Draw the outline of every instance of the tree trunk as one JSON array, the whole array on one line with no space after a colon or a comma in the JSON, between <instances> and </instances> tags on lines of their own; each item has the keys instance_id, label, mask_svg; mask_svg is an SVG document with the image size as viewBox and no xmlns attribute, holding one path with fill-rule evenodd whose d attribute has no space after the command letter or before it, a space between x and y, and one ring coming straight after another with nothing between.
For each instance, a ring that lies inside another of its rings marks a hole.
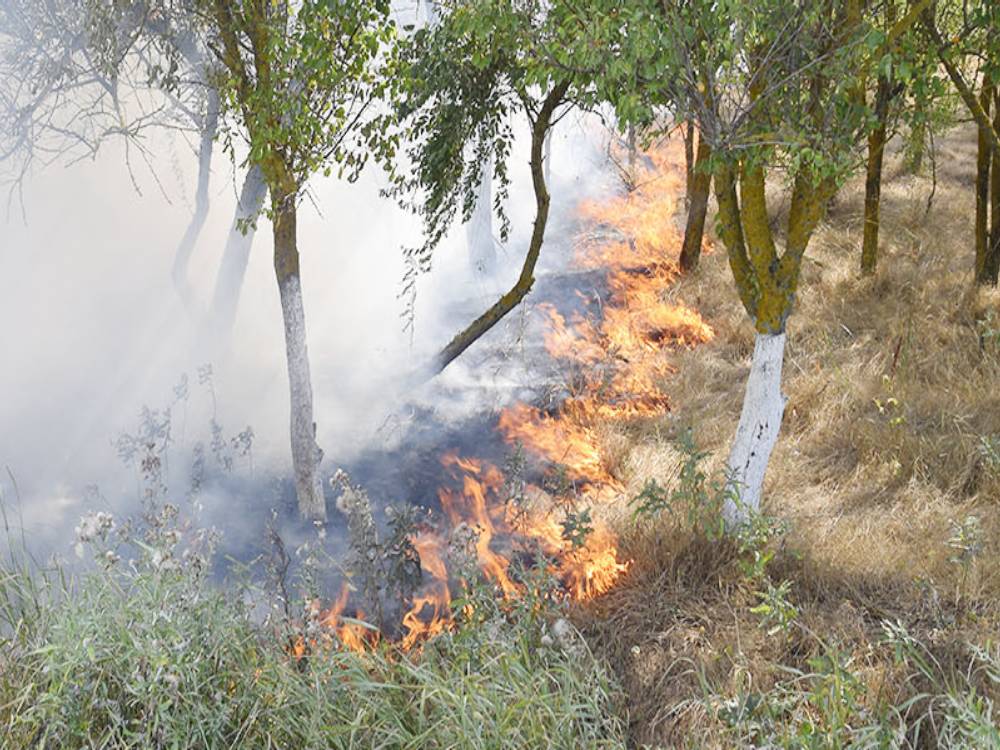
<instances>
[{"instance_id":1,"label":"tree trunk","mask_svg":"<svg viewBox=\"0 0 1000 750\"><path fill-rule=\"evenodd\" d=\"M975 281L980 285L997 284L996 277L990 278L990 256L991 252L989 230L990 178L992 151L988 137L981 126L978 130L977 165L975 187ZM991 82L988 77L984 80L980 98L981 105L988 113L993 95Z\"/></svg>"},{"instance_id":2,"label":"tree trunk","mask_svg":"<svg viewBox=\"0 0 1000 750\"><path fill-rule=\"evenodd\" d=\"M628 166L630 183L633 187L636 182L636 177L635 173L637 156L637 138L635 126L630 124L627 131Z\"/></svg>"},{"instance_id":3,"label":"tree trunk","mask_svg":"<svg viewBox=\"0 0 1000 750\"><path fill-rule=\"evenodd\" d=\"M553 130L550 128L545 137L543 157L544 163L544 177L547 185L551 184L552 143L553 134Z\"/></svg>"},{"instance_id":4,"label":"tree trunk","mask_svg":"<svg viewBox=\"0 0 1000 750\"><path fill-rule=\"evenodd\" d=\"M986 269L992 285L997 285L1000 272L1000 149L994 148L992 152L990 182L990 207L991 213L989 243L990 247L987 257ZM1000 132L1000 90L994 84L993 88L994 98L994 129Z\"/></svg>"},{"instance_id":5,"label":"tree trunk","mask_svg":"<svg viewBox=\"0 0 1000 750\"><path fill-rule=\"evenodd\" d=\"M877 266L880 222L880 205L884 151L886 142L888 112L891 92L889 79L881 75L878 80L875 105L876 126L868 137L868 157L865 190L863 241L861 259L861 271L863 275L874 275Z\"/></svg>"},{"instance_id":6,"label":"tree trunk","mask_svg":"<svg viewBox=\"0 0 1000 750\"><path fill-rule=\"evenodd\" d=\"M217 277L214 293L212 314L214 322L214 331L218 340L227 341L230 337L235 320L241 291L255 234L254 223L262 208L267 194L267 186L261 168L254 165L246 174L241 190L234 218L227 240Z\"/></svg>"},{"instance_id":7,"label":"tree trunk","mask_svg":"<svg viewBox=\"0 0 1000 750\"><path fill-rule=\"evenodd\" d=\"M764 479L770 456L777 440L787 399L781 392L781 376L786 335L783 330L780 334L757 334L741 416L727 463L731 498L726 500L723 513L727 528L731 529L746 522L753 513L759 512Z\"/></svg>"},{"instance_id":8,"label":"tree trunk","mask_svg":"<svg viewBox=\"0 0 1000 750\"><path fill-rule=\"evenodd\" d=\"M296 207L292 193L272 195L274 219L274 264L283 315L287 364L290 389L290 427L293 468L299 510L303 518L322 521L326 519L326 508L320 472L322 453L316 442L316 428L313 412L313 397L306 337L305 319L300 277L296 232Z\"/></svg>"},{"instance_id":9,"label":"tree trunk","mask_svg":"<svg viewBox=\"0 0 1000 750\"><path fill-rule=\"evenodd\" d=\"M921 117L910 132L907 167L910 172L916 175L921 172L926 149L927 131L927 124Z\"/></svg>"},{"instance_id":10,"label":"tree trunk","mask_svg":"<svg viewBox=\"0 0 1000 750\"><path fill-rule=\"evenodd\" d=\"M693 183L696 165L695 134L696 130L694 120L688 120L686 124L684 135L685 158L686 172L686 199L690 205L692 198Z\"/></svg>"},{"instance_id":11,"label":"tree trunk","mask_svg":"<svg viewBox=\"0 0 1000 750\"><path fill-rule=\"evenodd\" d=\"M543 159L544 139L551 125L555 111L563 101L569 86L569 82L561 82L550 91L532 124L532 135L530 164L533 188L536 201L536 214L527 254L518 279L514 286L483 314L451 340L424 371L417 373L417 378L422 379L438 374L517 306L530 291L534 283L534 272L543 242L549 212L550 198L545 181Z\"/></svg>"},{"instance_id":12,"label":"tree trunk","mask_svg":"<svg viewBox=\"0 0 1000 750\"><path fill-rule=\"evenodd\" d=\"M795 175L790 205L785 252L781 256L777 254L767 212L764 172L760 166L744 164L740 176L740 197L736 188L736 171L733 165L723 163L718 166L714 175L719 206L719 235L726 247L741 300L753 320L757 333L749 378L740 420L728 460L730 498L724 506L724 519L729 530L749 520L751 514L759 510L764 477L770 456L778 436L785 403L781 390L781 370L786 339L785 323L793 307L802 261L810 239L823 215L825 205L836 186L831 178L822 179L804 170Z\"/></svg>"},{"instance_id":13,"label":"tree trunk","mask_svg":"<svg viewBox=\"0 0 1000 750\"><path fill-rule=\"evenodd\" d=\"M496 269L496 249L493 233L492 176L492 156L481 167L477 198L473 214L466 226L466 232L470 265L476 277L490 277Z\"/></svg>"},{"instance_id":14,"label":"tree trunk","mask_svg":"<svg viewBox=\"0 0 1000 750\"><path fill-rule=\"evenodd\" d=\"M691 272L697 268L700 258L711 183L711 173L709 169L709 161L711 157L711 146L703 139L699 139L695 164L692 172L689 176L688 189L689 206L684 239L679 261L682 272Z\"/></svg>"},{"instance_id":15,"label":"tree trunk","mask_svg":"<svg viewBox=\"0 0 1000 750\"><path fill-rule=\"evenodd\" d=\"M177 249L172 269L172 277L175 289L188 309L194 305L194 295L187 277L188 268L195 244L204 226L209 210L209 200L208 191L214 142L217 130L219 113L219 94L213 89L209 89L208 94L205 121L202 128L199 150L199 164L194 213Z\"/></svg>"}]
</instances>

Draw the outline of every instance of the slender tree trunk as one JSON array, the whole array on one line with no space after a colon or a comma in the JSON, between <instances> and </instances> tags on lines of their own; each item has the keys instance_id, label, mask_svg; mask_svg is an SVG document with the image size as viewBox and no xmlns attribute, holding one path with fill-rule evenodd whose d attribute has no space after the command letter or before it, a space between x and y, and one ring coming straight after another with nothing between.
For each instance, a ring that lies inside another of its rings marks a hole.
<instances>
[{"instance_id":1,"label":"slender tree trunk","mask_svg":"<svg viewBox=\"0 0 1000 750\"><path fill-rule=\"evenodd\" d=\"M536 201L536 214L527 254L518 279L514 286L485 312L451 340L434 359L430 366L416 375L421 379L437 375L517 306L530 291L534 283L534 271L542 246L549 213L550 198L545 181L543 159L544 139L551 125L555 111L563 101L569 86L569 82L560 82L550 91L532 124L532 135L530 164L533 188Z\"/></svg>"},{"instance_id":2,"label":"slender tree trunk","mask_svg":"<svg viewBox=\"0 0 1000 750\"><path fill-rule=\"evenodd\" d=\"M629 176L630 182L634 187L636 179L635 172L637 157L637 137L634 125L629 125L627 132L628 164Z\"/></svg>"},{"instance_id":3,"label":"slender tree trunk","mask_svg":"<svg viewBox=\"0 0 1000 750\"><path fill-rule=\"evenodd\" d=\"M1000 274L1000 149L994 148L992 152L990 182L990 201L991 211L990 234L990 248L987 260L987 269L991 284L996 285ZM1000 132L1000 89L994 84L994 129Z\"/></svg>"},{"instance_id":4,"label":"slender tree trunk","mask_svg":"<svg viewBox=\"0 0 1000 750\"><path fill-rule=\"evenodd\" d=\"M219 97L215 89L210 88L208 92L206 114L202 129L199 150L199 164L194 213L178 246L172 268L172 277L175 289L185 305L190 309L194 303L194 295L188 277L188 269L195 245L206 221L209 209L209 198L208 193L214 142L218 126L219 108Z\"/></svg>"},{"instance_id":5,"label":"slender tree trunk","mask_svg":"<svg viewBox=\"0 0 1000 750\"><path fill-rule=\"evenodd\" d=\"M552 143L553 134L553 130L550 128L545 137L543 157L544 163L544 177L547 185L551 184Z\"/></svg>"},{"instance_id":6,"label":"slender tree trunk","mask_svg":"<svg viewBox=\"0 0 1000 750\"><path fill-rule=\"evenodd\" d=\"M911 130L909 140L909 150L907 168L913 174L918 174L922 171L924 157L926 152L927 126L922 117ZM915 105L919 108L923 105Z\"/></svg>"},{"instance_id":7,"label":"slender tree trunk","mask_svg":"<svg viewBox=\"0 0 1000 750\"><path fill-rule=\"evenodd\" d=\"M693 120L688 120L685 127L684 137L686 176L686 198L689 203L692 199L693 186L696 164L695 136L696 130L695 124Z\"/></svg>"},{"instance_id":8,"label":"slender tree trunk","mask_svg":"<svg viewBox=\"0 0 1000 750\"><path fill-rule=\"evenodd\" d=\"M975 186L975 277L978 285L997 284L996 276L990 277L990 240L989 231L990 177L992 157L992 150L988 137L983 128L979 127L978 132L976 180ZM992 83L988 77L984 80L980 98L981 105L988 114L993 94Z\"/></svg>"},{"instance_id":9,"label":"slender tree trunk","mask_svg":"<svg viewBox=\"0 0 1000 750\"><path fill-rule=\"evenodd\" d=\"M689 176L688 187L689 206L684 238L679 264L682 272L691 272L697 268L700 258L709 197L711 186L711 173L709 169L709 161L711 157L711 146L703 139L699 139L695 164L692 172Z\"/></svg>"},{"instance_id":10,"label":"slender tree trunk","mask_svg":"<svg viewBox=\"0 0 1000 750\"><path fill-rule=\"evenodd\" d=\"M267 194L267 185L260 167L254 165L246 174L240 193L234 218L224 250L215 285L212 314L214 323L213 328L218 340L227 341L232 333L242 287L255 234L254 223L262 208Z\"/></svg>"},{"instance_id":11,"label":"slender tree trunk","mask_svg":"<svg viewBox=\"0 0 1000 750\"><path fill-rule=\"evenodd\" d=\"M274 264L283 316L290 395L290 427L293 468L299 511L304 518L312 520L326 520L326 508L320 472L322 453L316 442L316 425L314 419L312 387L306 337L305 318L300 276L296 229L297 214L293 194L285 193L272 196L274 219Z\"/></svg>"},{"instance_id":12,"label":"slender tree trunk","mask_svg":"<svg viewBox=\"0 0 1000 750\"><path fill-rule=\"evenodd\" d=\"M784 331L778 334L757 333L750 371L740 419L727 463L728 477L738 501L727 499L723 512L727 527L732 528L745 522L750 515L759 512L764 478L771 454L778 437L787 400L781 391L781 378L786 336Z\"/></svg>"},{"instance_id":13,"label":"slender tree trunk","mask_svg":"<svg viewBox=\"0 0 1000 750\"><path fill-rule=\"evenodd\" d=\"M868 137L868 156L865 192L863 241L861 257L861 271L863 275L874 275L877 266L880 222L880 207L884 151L886 142L888 113L891 93L889 80L881 75L878 80L875 105L876 126Z\"/></svg>"},{"instance_id":14,"label":"slender tree trunk","mask_svg":"<svg viewBox=\"0 0 1000 750\"><path fill-rule=\"evenodd\" d=\"M492 156L481 167L476 205L472 216L466 226L466 232L470 264L475 275L479 277L490 277L496 269L496 247L493 234L492 172Z\"/></svg>"}]
</instances>

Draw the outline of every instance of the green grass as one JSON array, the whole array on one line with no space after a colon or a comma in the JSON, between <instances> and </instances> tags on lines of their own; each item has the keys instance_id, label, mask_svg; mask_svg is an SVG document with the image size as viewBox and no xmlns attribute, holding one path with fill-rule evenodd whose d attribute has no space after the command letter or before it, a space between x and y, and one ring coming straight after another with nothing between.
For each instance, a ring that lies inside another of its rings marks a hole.
<instances>
[{"instance_id":1,"label":"green grass","mask_svg":"<svg viewBox=\"0 0 1000 750\"><path fill-rule=\"evenodd\" d=\"M387 644L366 655L325 647L299 662L288 655L289 631L251 616L249 591L224 591L205 581L196 565L156 566L145 560L131 569L121 563L76 577L32 575L9 564L0 575L0 732L5 750L28 748L546 748L624 748L624 729L615 704L616 694L603 669L582 643L556 645L544 633L556 605L504 614L499 607L408 655Z\"/></svg>"}]
</instances>

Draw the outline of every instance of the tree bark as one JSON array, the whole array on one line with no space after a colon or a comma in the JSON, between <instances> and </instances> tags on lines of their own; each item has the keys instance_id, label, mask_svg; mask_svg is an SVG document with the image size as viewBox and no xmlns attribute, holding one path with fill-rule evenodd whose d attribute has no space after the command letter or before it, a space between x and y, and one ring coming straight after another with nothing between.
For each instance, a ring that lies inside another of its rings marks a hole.
<instances>
[{"instance_id":1,"label":"tree bark","mask_svg":"<svg viewBox=\"0 0 1000 750\"><path fill-rule=\"evenodd\" d=\"M737 192L735 170L731 165L724 164L719 167L714 178L718 209L717 232L726 248L730 267L741 302L751 319L756 319L760 290L753 267L750 262L745 242L741 212Z\"/></svg>"},{"instance_id":2,"label":"tree bark","mask_svg":"<svg viewBox=\"0 0 1000 750\"><path fill-rule=\"evenodd\" d=\"M492 156L481 167L476 204L472 215L466 226L466 232L470 264L474 274L478 277L490 277L496 269L497 254L493 233L492 177Z\"/></svg>"},{"instance_id":3,"label":"tree bark","mask_svg":"<svg viewBox=\"0 0 1000 750\"><path fill-rule=\"evenodd\" d=\"M679 263L681 270L686 273L693 271L698 267L700 258L711 183L711 173L709 169L709 161L711 157L711 148L705 139L699 139L696 160L688 181L688 190L689 206L684 238Z\"/></svg>"},{"instance_id":4,"label":"tree bark","mask_svg":"<svg viewBox=\"0 0 1000 750\"><path fill-rule=\"evenodd\" d=\"M693 184L696 164L695 134L696 130L694 120L687 120L684 132L685 161L686 171L686 199L690 203L692 196Z\"/></svg>"},{"instance_id":5,"label":"tree bark","mask_svg":"<svg viewBox=\"0 0 1000 750\"><path fill-rule=\"evenodd\" d=\"M759 166L744 164L740 174L738 199L736 169L732 164L721 163L714 174L719 207L719 235L726 247L740 298L754 322L757 333L753 358L740 420L728 460L730 497L723 508L725 523L730 530L748 520L751 514L759 510L763 482L770 455L778 436L785 403L781 390L781 369L786 338L785 323L793 307L803 257L811 237L823 215L824 208L836 185L831 178L821 179L803 170L795 176L788 219L786 248L781 257L777 254L767 212L764 171Z\"/></svg>"},{"instance_id":6,"label":"tree bark","mask_svg":"<svg viewBox=\"0 0 1000 750\"><path fill-rule=\"evenodd\" d=\"M204 226L209 210L209 200L208 191L214 142L218 126L219 110L219 98L216 90L211 87L208 91L205 121L201 130L201 138L199 148L199 164L194 213L178 246L172 268L172 278L176 291L187 308L192 309L194 302L194 295L188 277L188 268L196 242Z\"/></svg>"},{"instance_id":7,"label":"tree bark","mask_svg":"<svg viewBox=\"0 0 1000 750\"><path fill-rule=\"evenodd\" d=\"M935 45L937 54L959 94L983 134L989 142L991 149L1000 150L1000 132L991 121L988 113L983 108L961 73L948 56L947 51L947 46L936 27L932 12L928 12L923 15L925 25Z\"/></svg>"},{"instance_id":8,"label":"tree bark","mask_svg":"<svg viewBox=\"0 0 1000 750\"><path fill-rule=\"evenodd\" d=\"M634 186L636 181L636 177L635 173L637 156L637 136L635 126L630 124L627 131L628 166L630 183Z\"/></svg>"},{"instance_id":9,"label":"tree bark","mask_svg":"<svg viewBox=\"0 0 1000 750\"><path fill-rule=\"evenodd\" d=\"M863 275L874 275L877 266L880 222L880 207L884 151L886 142L888 113L891 94L891 83L885 76L880 76L878 80L875 105L875 114L877 125L869 135L868 142L868 156L865 188L864 221L863 240L861 258L861 271Z\"/></svg>"},{"instance_id":10,"label":"tree bark","mask_svg":"<svg viewBox=\"0 0 1000 750\"><path fill-rule=\"evenodd\" d=\"M544 162L544 177L547 185L551 184L552 149L553 130L550 128L546 134L544 144L543 158Z\"/></svg>"},{"instance_id":11,"label":"tree bark","mask_svg":"<svg viewBox=\"0 0 1000 750\"><path fill-rule=\"evenodd\" d=\"M757 334L741 415L727 463L730 492L723 509L723 515L727 528L732 529L745 523L751 515L760 511L763 482L770 457L778 436L787 399L781 392L781 377L786 334L783 330L780 334Z\"/></svg>"},{"instance_id":12,"label":"tree bark","mask_svg":"<svg viewBox=\"0 0 1000 750\"><path fill-rule=\"evenodd\" d=\"M990 276L990 262L991 248L989 226L992 149L984 129L981 126L978 130L977 165L975 187L975 274L976 282L981 285L997 284L996 275ZM993 98L993 85L988 76L984 81L980 97L981 106L988 112Z\"/></svg>"},{"instance_id":13,"label":"tree bark","mask_svg":"<svg viewBox=\"0 0 1000 750\"><path fill-rule=\"evenodd\" d=\"M485 312L451 340L434 359L425 372L417 374L420 378L432 377L442 371L517 306L530 291L534 283L534 272L543 242L549 213L550 199L544 175L543 153L545 137L551 125L555 111L562 102L569 88L569 82L560 82L549 92L532 124L532 135L530 163L533 188L536 201L536 214L527 254L518 279L514 286Z\"/></svg>"},{"instance_id":14,"label":"tree bark","mask_svg":"<svg viewBox=\"0 0 1000 750\"><path fill-rule=\"evenodd\" d=\"M991 162L990 187L990 199L991 215L989 240L990 248L987 258L987 271L989 275L991 284L997 285L1000 272L1000 149L993 149ZM1000 132L1000 89L995 84L993 88L994 100L994 129Z\"/></svg>"},{"instance_id":15,"label":"tree bark","mask_svg":"<svg viewBox=\"0 0 1000 750\"><path fill-rule=\"evenodd\" d=\"M908 170L913 174L919 174L923 167L923 162L926 150L927 126L924 120L919 120L917 124L911 130L909 142L909 157L907 165Z\"/></svg>"},{"instance_id":16,"label":"tree bark","mask_svg":"<svg viewBox=\"0 0 1000 750\"><path fill-rule=\"evenodd\" d=\"M290 426L292 458L296 492L300 514L306 519L322 521L326 519L326 507L320 472L322 453L316 442L316 425L314 419L312 386L306 338L305 318L299 268L299 255L297 245L297 212L292 193L280 193L276 195L272 191L274 250L274 264L283 316L290 395Z\"/></svg>"},{"instance_id":17,"label":"tree bark","mask_svg":"<svg viewBox=\"0 0 1000 750\"><path fill-rule=\"evenodd\" d=\"M245 176L234 217L225 246L216 281L213 298L213 309L214 331L219 341L227 341L232 333L242 287L255 235L254 223L262 208L268 191L263 173L259 166L252 166Z\"/></svg>"}]
</instances>

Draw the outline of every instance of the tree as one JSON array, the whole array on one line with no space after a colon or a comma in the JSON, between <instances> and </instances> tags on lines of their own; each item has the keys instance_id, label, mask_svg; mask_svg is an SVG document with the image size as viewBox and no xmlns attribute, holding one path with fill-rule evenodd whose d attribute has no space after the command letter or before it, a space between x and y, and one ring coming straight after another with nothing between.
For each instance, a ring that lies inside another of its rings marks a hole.
<instances>
[{"instance_id":1,"label":"tree","mask_svg":"<svg viewBox=\"0 0 1000 750\"><path fill-rule=\"evenodd\" d=\"M231 150L236 137L248 146L248 163L259 168L268 187L274 243L274 266L283 315L290 394L291 449L299 511L306 518L325 520L326 510L320 471L322 452L317 444L297 238L297 209L309 178L318 171L329 172L335 165L339 174L355 179L372 151L383 156L393 148L393 137L386 135L373 107L389 90L395 76L391 51L395 35L388 2L344 3L333 0L305 0L294 5L256 0L239 4L213 0L203 5L208 44L225 72L219 83L226 125L226 144Z\"/></svg>"},{"instance_id":2,"label":"tree","mask_svg":"<svg viewBox=\"0 0 1000 750\"><path fill-rule=\"evenodd\" d=\"M971 3L945 4L926 9L922 16L923 28L933 49L978 128L977 174L975 188L976 215L975 226L975 280L979 284L996 286L1000 272L1000 97L996 84L1000 76L1000 7L989 0L981 0ZM981 72L981 83L979 96L974 91L975 72L972 85L961 68L971 60ZM948 31L947 41L942 32L942 27ZM991 109L996 112L991 120Z\"/></svg>"},{"instance_id":3,"label":"tree","mask_svg":"<svg viewBox=\"0 0 1000 750\"><path fill-rule=\"evenodd\" d=\"M434 250L459 215L468 222L482 198L482 165L491 163L495 188L492 208L500 218L500 236L505 240L511 227L502 207L508 191L508 161L514 136L512 120L516 115L526 119L530 134L530 169L536 208L533 229L518 281L487 310L454 337L420 373L421 378L438 374L515 308L532 289L534 272L544 241L551 200L545 178L544 155L546 138L551 128L583 95L570 74L559 69L544 51L565 29L559 24L566 13L563 4L529 0L503 0L487 3L456 0L439 3L438 25L417 31L410 41L406 55L412 72L401 98L399 116L407 122L408 164L397 168L391 194L424 220L425 243L406 252L410 265L404 292L413 294L418 276L430 269Z\"/></svg>"},{"instance_id":4,"label":"tree","mask_svg":"<svg viewBox=\"0 0 1000 750\"><path fill-rule=\"evenodd\" d=\"M215 87L214 63L200 33L193 7L169 8L148 2L80 4L71 0L4 0L0 5L0 133L4 143L0 158L13 167L13 189L19 189L23 178L36 163L49 164L58 159L69 162L96 157L106 141L119 138L125 144L126 166L138 187L131 156L138 153L156 178L154 164L143 138L153 128L196 135L198 167L192 217L178 245L171 271L176 292L190 311L197 307L189 279L191 261L210 208L209 185L219 117L219 94ZM258 169L248 170L217 281L211 313L216 319L212 331L223 338L230 332L257 217L267 190Z\"/></svg>"},{"instance_id":5,"label":"tree","mask_svg":"<svg viewBox=\"0 0 1000 750\"><path fill-rule=\"evenodd\" d=\"M694 271L699 264L706 220L712 177L710 168L712 152L711 144L704 138L698 138L694 159L688 175L688 192L689 204L682 247L679 259L680 268L684 272ZM694 128L688 128L693 132Z\"/></svg>"},{"instance_id":6,"label":"tree","mask_svg":"<svg viewBox=\"0 0 1000 750\"><path fill-rule=\"evenodd\" d=\"M812 234L823 217L828 202L854 163L854 152L865 125L861 85L874 65L917 20L931 0L921 0L886 32L865 26L860 1L791 3L775 0L750 3L689 0L674 2L653 1L646 3L606 2L604 11L617 14L626 31L615 45L634 70L638 87L623 88L621 79L599 87L627 121L648 117L656 107L667 106L678 116L696 120L701 137L711 145L710 165L718 204L718 233L726 249L737 292L756 330L756 339L742 412L727 463L734 500L725 507L726 520L732 527L759 509L765 471L779 432L785 405L780 382L789 319L794 305L802 264ZM768 176L781 175L789 190L789 212L780 252L765 191Z\"/></svg>"}]
</instances>

